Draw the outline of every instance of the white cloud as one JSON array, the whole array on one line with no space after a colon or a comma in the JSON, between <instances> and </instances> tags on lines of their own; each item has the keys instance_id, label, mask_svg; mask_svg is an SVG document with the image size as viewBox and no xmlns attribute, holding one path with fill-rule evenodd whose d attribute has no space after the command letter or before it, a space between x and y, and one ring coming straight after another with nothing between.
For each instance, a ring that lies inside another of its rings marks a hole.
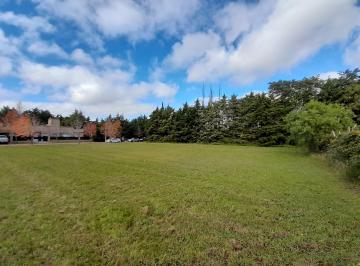
<instances>
[{"instance_id":1,"label":"white cloud","mask_svg":"<svg viewBox=\"0 0 360 266\"><path fill-rule=\"evenodd\" d=\"M160 66L155 65L150 71L149 75L149 79L152 80L163 80L165 76L166 73L165 72L164 68Z\"/></svg>"},{"instance_id":2,"label":"white cloud","mask_svg":"<svg viewBox=\"0 0 360 266\"><path fill-rule=\"evenodd\" d=\"M103 69L117 69L121 67L125 67L126 65L130 68L132 68L131 63L130 61L126 63L119 59L109 55L100 56L96 57L92 57L89 53L85 52L83 49L77 48L71 53L70 58L71 60L77 64L84 65L88 67L92 67L96 68L97 67Z\"/></svg>"},{"instance_id":3,"label":"white cloud","mask_svg":"<svg viewBox=\"0 0 360 266\"><path fill-rule=\"evenodd\" d=\"M156 81L152 83L149 83L143 82L134 85L135 88L140 91L147 92L149 91L158 98L162 99L166 99L168 100L174 97L179 89L177 85L173 84L167 84L162 82Z\"/></svg>"},{"instance_id":4,"label":"white cloud","mask_svg":"<svg viewBox=\"0 0 360 266\"><path fill-rule=\"evenodd\" d=\"M67 54L60 46L55 43L48 43L44 41L38 40L39 41L35 41L30 44L27 49L29 52L39 56L44 56L53 55L57 56L61 58L67 58L68 56Z\"/></svg>"},{"instance_id":5,"label":"white cloud","mask_svg":"<svg viewBox=\"0 0 360 266\"><path fill-rule=\"evenodd\" d=\"M19 40L16 38L10 38L5 35L5 34L0 27L0 76L5 76L13 74L14 66L14 59L19 56L21 54L18 48L19 44Z\"/></svg>"},{"instance_id":6,"label":"white cloud","mask_svg":"<svg viewBox=\"0 0 360 266\"><path fill-rule=\"evenodd\" d=\"M350 67L359 68L360 66L360 34L350 45L350 46L346 48L344 55L344 58L345 64L349 66Z\"/></svg>"},{"instance_id":7,"label":"white cloud","mask_svg":"<svg viewBox=\"0 0 360 266\"><path fill-rule=\"evenodd\" d=\"M47 20L43 18L38 16L30 17L23 15L19 14L15 14L12 12L4 12L0 13L0 22L6 23L23 29L27 31L34 31L49 32L53 32L55 29Z\"/></svg>"},{"instance_id":8,"label":"white cloud","mask_svg":"<svg viewBox=\"0 0 360 266\"><path fill-rule=\"evenodd\" d=\"M201 58L205 55L210 51L219 49L221 46L221 41L220 37L216 34L210 31L206 33L202 32L199 32L185 35L182 40L182 41L173 45L171 54L165 59L164 63L172 68L176 69L181 68L185 68L192 64L196 60Z\"/></svg>"},{"instance_id":9,"label":"white cloud","mask_svg":"<svg viewBox=\"0 0 360 266\"><path fill-rule=\"evenodd\" d=\"M242 42L237 50L230 54L227 61L228 72L233 75L240 74L239 77L235 77L236 80L246 80L251 81L259 77L270 75L280 70L288 69L312 55L324 46L339 42L345 41L348 37L352 30L360 21L360 13L358 9L354 8L354 1L350 0L319 0L315 1L309 0L298 1L294 0L289 1L279 0L273 12L266 23L263 26L249 34Z\"/></svg>"},{"instance_id":10,"label":"white cloud","mask_svg":"<svg viewBox=\"0 0 360 266\"><path fill-rule=\"evenodd\" d=\"M22 30L21 33L7 36L2 28L0 28L0 55L7 56L8 58L5 63L3 58L2 62L4 63L2 72L10 73L10 61L12 64L12 68L16 66L20 61L26 58L25 50L34 55L44 57L44 56L55 55L62 58L66 58L67 56L66 52L59 46L55 43L51 42L47 42L41 39L41 32L49 33L53 33L56 29L45 19L37 16L31 17L10 12L0 13L0 23L5 23L16 27Z\"/></svg>"},{"instance_id":11,"label":"white cloud","mask_svg":"<svg viewBox=\"0 0 360 266\"><path fill-rule=\"evenodd\" d=\"M123 63L120 59L107 55L104 56L97 59L97 65L101 67L108 68L117 68L122 66L123 64L124 66L124 61Z\"/></svg>"},{"instance_id":12,"label":"white cloud","mask_svg":"<svg viewBox=\"0 0 360 266\"><path fill-rule=\"evenodd\" d=\"M19 76L27 87L42 88L42 90L52 102L66 102L85 110L91 110L103 114L105 110L110 110L110 107L114 108L111 112L117 111L126 114L135 112L136 106L146 111L151 105L138 102L144 100L151 95L161 99L170 99L175 95L178 89L176 85L159 82L146 83L146 82L137 83L133 81L133 73L119 69L93 69L82 65L72 66L48 66L27 61L23 62L19 70Z\"/></svg>"},{"instance_id":13,"label":"white cloud","mask_svg":"<svg viewBox=\"0 0 360 266\"><path fill-rule=\"evenodd\" d=\"M89 69L83 66L52 66L50 67L39 64L28 62L22 64L20 70L20 75L23 81L33 84L43 86L49 86L54 90L49 94L57 95L58 93L70 101L81 104L90 104L111 102L114 97L124 96L126 95L119 95L123 84L113 84L119 82L122 75L123 77L125 85L129 77L126 77L127 73L123 73L117 70L116 77L109 77L107 73L94 73Z\"/></svg>"},{"instance_id":14,"label":"white cloud","mask_svg":"<svg viewBox=\"0 0 360 266\"><path fill-rule=\"evenodd\" d=\"M233 73L229 74L228 69L229 52L223 47L219 47L218 49L209 51L205 54L205 56L201 58L193 64L187 69L187 80L191 82L215 81L225 76L229 76L231 78L237 74Z\"/></svg>"},{"instance_id":15,"label":"white cloud","mask_svg":"<svg viewBox=\"0 0 360 266\"><path fill-rule=\"evenodd\" d=\"M69 0L32 0L37 4L38 9L49 13L63 19L68 19L77 22L80 26L84 27L88 24L91 17L91 6L100 1L84 0L75 0L77 1Z\"/></svg>"},{"instance_id":16,"label":"white cloud","mask_svg":"<svg viewBox=\"0 0 360 266\"><path fill-rule=\"evenodd\" d=\"M149 10L148 11L147 21L149 26L148 31L156 32L157 31L163 31L168 34L175 35L182 31L192 30L196 27L198 22L195 15L198 15L197 11L199 11L201 6L201 0L188 0L184 1L172 0L145 0L144 2L145 10Z\"/></svg>"},{"instance_id":17,"label":"white cloud","mask_svg":"<svg viewBox=\"0 0 360 266\"><path fill-rule=\"evenodd\" d=\"M336 79L340 77L340 74L338 72L334 71L330 71L328 72L327 72L319 74L319 79L323 80L332 79Z\"/></svg>"},{"instance_id":18,"label":"white cloud","mask_svg":"<svg viewBox=\"0 0 360 266\"><path fill-rule=\"evenodd\" d=\"M2 84L0 84L0 99L18 99L19 95L15 92L14 91L3 88Z\"/></svg>"},{"instance_id":19,"label":"white cloud","mask_svg":"<svg viewBox=\"0 0 360 266\"><path fill-rule=\"evenodd\" d=\"M13 65L11 59L7 57L0 56L0 76L3 76L11 74L13 69Z\"/></svg>"},{"instance_id":20,"label":"white cloud","mask_svg":"<svg viewBox=\"0 0 360 266\"><path fill-rule=\"evenodd\" d=\"M346 41L351 33L360 23L360 12L354 0L305 0L301 1L293 0L279 0L250 6L237 3L230 3L215 15L216 28L221 30L219 34L223 35L227 44L218 45L219 42L213 41L211 49L207 50L207 46L202 45L200 41L192 45L184 45L185 41L189 42L189 35L184 36L181 42L175 44L172 53L165 61L176 62L172 64L187 70L187 80L191 82L210 81L224 78L228 78L239 84L249 83L257 79L271 75L280 71L287 70L313 55L325 46ZM214 32L203 32L204 40L213 36ZM354 53L347 57L353 58ZM194 45L194 53L191 52ZM355 47L352 51L357 51Z\"/></svg>"},{"instance_id":21,"label":"white cloud","mask_svg":"<svg viewBox=\"0 0 360 266\"><path fill-rule=\"evenodd\" d=\"M71 59L77 63L82 64L89 65L93 65L94 63L92 57L83 50L79 48L76 48L71 54Z\"/></svg>"},{"instance_id":22,"label":"white cloud","mask_svg":"<svg viewBox=\"0 0 360 266\"><path fill-rule=\"evenodd\" d=\"M22 88L20 92L23 95L36 95L42 92L42 90L41 86L36 86L29 84L27 86Z\"/></svg>"},{"instance_id":23,"label":"white cloud","mask_svg":"<svg viewBox=\"0 0 360 266\"><path fill-rule=\"evenodd\" d=\"M257 4L253 3L251 4L247 4L243 2L231 2L222 9L217 12L214 17L215 25L225 37L225 42L229 45L236 41L240 36L245 34L258 27L263 23L264 23L270 14L274 7L276 2L275 0L268 0L266 1L261 1Z\"/></svg>"},{"instance_id":24,"label":"white cloud","mask_svg":"<svg viewBox=\"0 0 360 266\"><path fill-rule=\"evenodd\" d=\"M200 5L200 0L189 0L185 1L169 0L145 0L141 1L129 0L118 1L114 0L101 1L97 0L32 0L37 3L38 9L59 18L75 21L82 30L86 32L87 37L91 40L97 39L97 43L101 41L95 32L100 31L104 36L111 37L125 36L132 40L140 40L153 38L158 31L162 31L168 34L173 35L185 30L191 28L194 23L193 16L199 9Z\"/></svg>"},{"instance_id":25,"label":"white cloud","mask_svg":"<svg viewBox=\"0 0 360 266\"><path fill-rule=\"evenodd\" d=\"M96 9L96 18L95 16L97 27L106 35L112 37L120 35L128 35L128 34L141 31L146 25L145 17L146 15L142 9L140 5L133 1L128 1L111 1L105 2Z\"/></svg>"},{"instance_id":26,"label":"white cloud","mask_svg":"<svg viewBox=\"0 0 360 266\"><path fill-rule=\"evenodd\" d=\"M16 38L10 38L5 35L4 31L0 28L0 54L5 55L14 55L19 54L18 45L19 47L19 40Z\"/></svg>"},{"instance_id":27,"label":"white cloud","mask_svg":"<svg viewBox=\"0 0 360 266\"><path fill-rule=\"evenodd\" d=\"M93 28L93 22L95 21L94 12L95 8L103 1L95 0L33 0L33 2L37 4L37 10L44 12L46 16L51 16L53 19L58 18L61 20L67 20L75 22L81 30L79 34L78 38L83 40L92 46L100 50L103 50L103 41Z\"/></svg>"},{"instance_id":28,"label":"white cloud","mask_svg":"<svg viewBox=\"0 0 360 266\"><path fill-rule=\"evenodd\" d=\"M174 84L170 85L160 82L156 82L152 84L149 86L154 86L153 91L154 95L159 98L171 99L172 98L175 96L178 90L179 89L177 85Z\"/></svg>"}]
</instances>

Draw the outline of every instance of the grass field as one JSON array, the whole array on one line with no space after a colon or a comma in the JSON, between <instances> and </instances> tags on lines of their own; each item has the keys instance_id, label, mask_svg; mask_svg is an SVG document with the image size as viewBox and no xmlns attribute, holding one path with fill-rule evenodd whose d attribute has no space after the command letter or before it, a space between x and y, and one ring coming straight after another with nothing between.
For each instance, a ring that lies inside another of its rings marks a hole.
<instances>
[{"instance_id":1,"label":"grass field","mask_svg":"<svg viewBox=\"0 0 360 266\"><path fill-rule=\"evenodd\" d=\"M109 145L100 144L0 147L0 264L11 265L72 265L115 264L124 265L155 264L218 265L224 264L265 265L293 264L298 265L359 265L360 261L360 190L318 158L306 155L293 148L283 147L268 148L214 145L194 145L133 143Z\"/></svg>"}]
</instances>

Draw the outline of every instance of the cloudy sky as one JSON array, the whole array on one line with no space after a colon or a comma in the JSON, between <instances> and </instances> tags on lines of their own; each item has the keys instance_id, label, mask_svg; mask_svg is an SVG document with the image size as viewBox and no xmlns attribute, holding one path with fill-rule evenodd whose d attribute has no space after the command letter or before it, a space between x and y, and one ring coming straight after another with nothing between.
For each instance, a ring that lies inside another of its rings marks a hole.
<instances>
[{"instance_id":1,"label":"cloudy sky","mask_svg":"<svg viewBox=\"0 0 360 266\"><path fill-rule=\"evenodd\" d=\"M250 91L266 91L268 82L281 79L295 79L318 74L325 78L343 70L360 66L360 2L355 0L270 0L248 1L204 0L0 0L0 105L13 105L20 100L27 109L35 106L48 109L55 113L68 114L77 107L92 117L101 117L109 113L121 113L130 118L140 114L147 114L162 102L178 107L185 102L192 102L202 95L202 84L205 83L206 89L213 88L215 95L221 87L221 93L243 95Z\"/></svg>"}]
</instances>

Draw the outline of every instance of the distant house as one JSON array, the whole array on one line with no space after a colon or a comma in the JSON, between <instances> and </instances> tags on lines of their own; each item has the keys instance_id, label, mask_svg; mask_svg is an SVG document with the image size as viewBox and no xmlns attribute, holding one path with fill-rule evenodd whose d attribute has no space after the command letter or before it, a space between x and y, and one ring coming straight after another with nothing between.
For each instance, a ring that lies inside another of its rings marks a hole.
<instances>
[{"instance_id":1,"label":"distant house","mask_svg":"<svg viewBox=\"0 0 360 266\"><path fill-rule=\"evenodd\" d=\"M48 123L47 125L37 125L33 126L33 136L36 137L45 137L49 140L53 138L79 138L84 137L84 130L82 129L76 129L72 127L64 127L60 125L60 119L56 118L49 118ZM6 127L0 120L0 134L5 134L11 136L11 131L9 127Z\"/></svg>"}]
</instances>

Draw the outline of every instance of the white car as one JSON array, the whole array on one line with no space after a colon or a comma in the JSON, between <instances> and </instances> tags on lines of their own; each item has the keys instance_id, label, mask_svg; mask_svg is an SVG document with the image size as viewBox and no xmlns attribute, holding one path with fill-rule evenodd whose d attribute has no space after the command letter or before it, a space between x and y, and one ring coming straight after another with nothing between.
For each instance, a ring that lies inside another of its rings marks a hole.
<instances>
[{"instance_id":1,"label":"white car","mask_svg":"<svg viewBox=\"0 0 360 266\"><path fill-rule=\"evenodd\" d=\"M106 142L109 143L120 143L121 141L121 139L117 138L109 138L111 139L107 139Z\"/></svg>"},{"instance_id":2,"label":"white car","mask_svg":"<svg viewBox=\"0 0 360 266\"><path fill-rule=\"evenodd\" d=\"M0 144L8 144L9 142L9 140L7 136L5 135L0 135Z\"/></svg>"}]
</instances>

